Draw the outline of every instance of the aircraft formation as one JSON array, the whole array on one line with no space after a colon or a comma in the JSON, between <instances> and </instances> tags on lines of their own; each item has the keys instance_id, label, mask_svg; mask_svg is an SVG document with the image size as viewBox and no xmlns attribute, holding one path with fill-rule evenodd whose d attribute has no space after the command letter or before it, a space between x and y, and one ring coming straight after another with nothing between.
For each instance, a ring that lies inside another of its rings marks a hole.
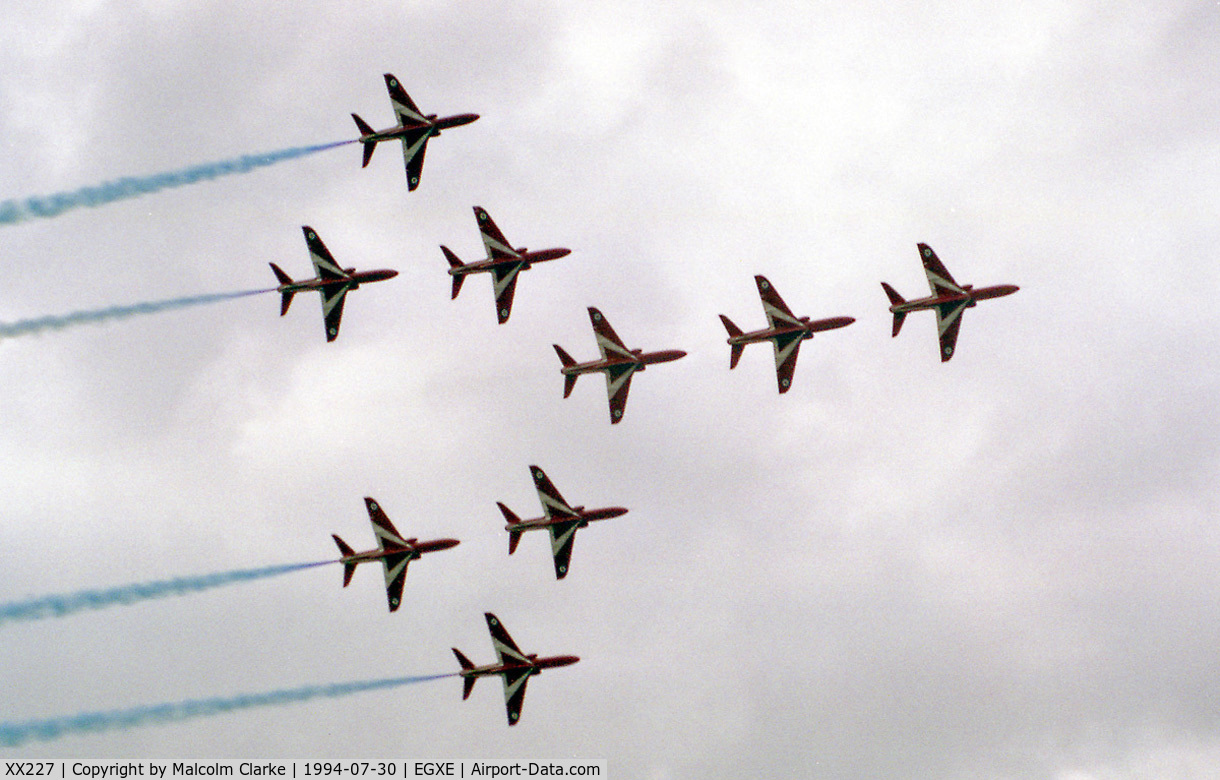
<instances>
[{"instance_id":1,"label":"aircraft formation","mask_svg":"<svg viewBox=\"0 0 1220 780\"><path fill-rule=\"evenodd\" d=\"M770 342L773 346L778 393L785 394L791 389L801 343L819 333L850 326L856 319L847 315L820 319L795 315L766 276L756 275L755 282L768 326L746 333L724 314L719 317L728 334L729 370L735 368L748 344ZM564 398L570 397L579 376L590 373L605 374L611 425L622 422L632 378L650 366L679 360L688 353L678 349L651 351L627 347L598 307L586 308L601 358L578 363L558 344L553 345L560 362ZM498 325L509 322L518 276L538 263L561 259L572 251L564 247L532 251L513 247L484 208L475 205L474 213L487 258L465 263L445 245L440 246L452 280L452 298L456 299L467 275L487 273L492 281ZM908 313L929 308L936 313L941 361L948 361L954 355L963 312L980 301L1016 293L1014 284L985 287L958 284L927 244L917 244L932 295L908 301L882 281L893 316L892 336L897 336ZM515 552L524 532L546 530L549 534L556 581L568 576L576 532L593 522L623 516L629 510L618 506L590 509L568 503L541 468L534 464L528 468L542 508L542 516L523 520L502 502L496 502L505 520L509 556ZM334 534L343 568L343 587L348 587L359 564L381 561L389 613L402 607L406 574L410 561L458 546L458 539L443 538L424 541L400 534L378 501L366 496L365 505L378 547L359 553ZM297 292L319 292L327 342L338 338L347 294L365 284L391 279L399 272L389 269L361 271L339 265L315 230L302 226L316 277L297 281L271 262L281 298L280 315L286 315ZM363 151L362 167L367 167L378 143L394 140L401 141L409 193L419 186L428 141L445 130L475 122L480 116L470 113L444 117L423 114L394 75L383 75L398 125L378 132L353 113ZM502 679L508 725L519 723L528 679L544 670L571 665L580 659L573 655L542 657L522 652L497 616L489 612L484 614L498 663L478 667L454 647L466 700L480 676L498 676Z\"/></svg>"},{"instance_id":2,"label":"aircraft formation","mask_svg":"<svg viewBox=\"0 0 1220 780\"><path fill-rule=\"evenodd\" d=\"M768 327L745 333L725 315L719 316L728 334L730 370L736 367L747 344L770 342L773 347L779 394L787 393L791 388L801 343L818 333L850 326L856 319L847 315L820 319L795 315L766 276L758 275L754 278ZM648 352L627 347L598 307L586 308L601 357L584 363L575 361L563 347L554 343L564 381L563 398L570 397L579 376L590 373L605 374L611 425L622 422L633 376L651 365L676 361L687 354L675 348ZM440 246L452 280L451 298L457 299L467 275L485 273L491 277L498 325L510 319L518 276L537 263L563 258L572 251L564 247L532 251L513 247L483 206L473 209L487 258L466 263L445 245ZM576 531L594 521L623 516L628 510L620 506L592 509L568 504L540 466L529 467L542 508L542 517L523 520L502 502L496 502L505 520L511 556L524 532L545 529L549 534L556 581L567 577ZM908 301L882 281L894 317L893 336L897 335L907 313L928 308L936 312L942 362L952 358L963 311L979 301L1010 294L1018 289L1014 284L980 288L957 284L928 245L917 245L932 293L931 297ZM469 697L479 676L501 676L509 726L519 723L528 678L545 669L570 665L580 660L575 656L541 657L521 652L495 614L484 614L499 663L478 667L454 647L463 681L463 700ZM425 553L457 546L456 538L423 542L400 535L376 501L364 498L379 549L357 554L336 535L347 586L358 563L381 560L390 612L400 608L407 564ZM354 113L364 147L363 166L367 165L377 142L399 138L403 145L409 192L418 186L427 140L445 129L473 122L479 115L466 114L440 119L422 114L393 75L384 76L400 126L376 133ZM318 279L294 283L273 264L283 296L282 315L295 291L316 289L321 293L328 341L337 336L344 295L360 283L390 278L395 272L341 270L311 228L304 229Z\"/></svg>"}]
</instances>

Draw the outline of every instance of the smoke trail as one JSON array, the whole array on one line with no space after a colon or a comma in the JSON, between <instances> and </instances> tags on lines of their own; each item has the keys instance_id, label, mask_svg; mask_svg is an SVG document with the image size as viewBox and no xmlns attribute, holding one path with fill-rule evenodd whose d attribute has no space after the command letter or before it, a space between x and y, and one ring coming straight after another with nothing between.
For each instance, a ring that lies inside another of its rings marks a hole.
<instances>
[{"instance_id":1,"label":"smoke trail","mask_svg":"<svg viewBox=\"0 0 1220 780\"><path fill-rule=\"evenodd\" d=\"M332 560L317 562L285 565L184 577L97 590L85 590L74 593L39 597L0 605L0 625L7 621L26 621L65 616L79 611L131 604L146 600L188 594L235 583L261 579L310 568L336 563Z\"/></svg>"},{"instance_id":2,"label":"smoke trail","mask_svg":"<svg viewBox=\"0 0 1220 780\"><path fill-rule=\"evenodd\" d=\"M233 159L198 165L176 171L140 177L126 177L96 186L40 197L30 197L23 200L10 200L0 203L0 225L11 225L37 218L52 218L72 209L83 207L95 207L118 201L228 175L244 173L283 161L308 155L354 142L342 141L327 144L292 148L262 154L244 155Z\"/></svg>"},{"instance_id":3,"label":"smoke trail","mask_svg":"<svg viewBox=\"0 0 1220 780\"><path fill-rule=\"evenodd\" d=\"M311 686L224 698L208 698L104 712L92 712L58 718L18 722L0 723L0 746L13 747L32 741L48 741L69 735L176 722L192 718L212 716L256 707L280 705L306 701L317 698L335 698L373 690L384 689L457 676L455 672L446 674L394 678L319 686Z\"/></svg>"},{"instance_id":4,"label":"smoke trail","mask_svg":"<svg viewBox=\"0 0 1220 780\"><path fill-rule=\"evenodd\" d=\"M23 320L11 323L0 323L0 339L34 333L46 330L56 330L78 325L99 322L110 319L118 319L140 314L149 314L167 310L211 303L270 292L276 288L226 293L211 294L104 308L103 309L75 312L64 315L49 316Z\"/></svg>"}]
</instances>

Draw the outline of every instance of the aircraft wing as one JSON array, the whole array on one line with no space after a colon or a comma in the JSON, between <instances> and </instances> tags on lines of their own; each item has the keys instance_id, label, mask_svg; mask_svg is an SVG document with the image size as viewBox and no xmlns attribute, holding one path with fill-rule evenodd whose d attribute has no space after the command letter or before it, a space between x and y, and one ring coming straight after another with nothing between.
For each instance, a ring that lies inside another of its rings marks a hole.
<instances>
[{"instance_id":1,"label":"aircraft wing","mask_svg":"<svg viewBox=\"0 0 1220 780\"><path fill-rule=\"evenodd\" d=\"M935 306L942 362L948 361L953 355L964 309L968 306L967 301L956 301Z\"/></svg>"},{"instance_id":2,"label":"aircraft wing","mask_svg":"<svg viewBox=\"0 0 1220 780\"><path fill-rule=\"evenodd\" d=\"M400 83L392 74L386 73L384 76L389 94L395 113L401 124L406 125L428 123L427 119L414 103Z\"/></svg>"},{"instance_id":3,"label":"aircraft wing","mask_svg":"<svg viewBox=\"0 0 1220 780\"><path fill-rule=\"evenodd\" d=\"M504 687L508 723L511 727L519 721L527 684L531 671L529 667L506 670L502 676Z\"/></svg>"},{"instance_id":4,"label":"aircraft wing","mask_svg":"<svg viewBox=\"0 0 1220 780\"><path fill-rule=\"evenodd\" d=\"M769 325L773 329L802 324L798 318L794 316L778 293L766 278L761 275L756 275L755 280Z\"/></svg>"},{"instance_id":5,"label":"aircraft wing","mask_svg":"<svg viewBox=\"0 0 1220 780\"><path fill-rule=\"evenodd\" d=\"M486 210L476 205L474 210L488 259L502 259L514 257L518 257L519 253L514 249L498 228Z\"/></svg>"},{"instance_id":6,"label":"aircraft wing","mask_svg":"<svg viewBox=\"0 0 1220 780\"><path fill-rule=\"evenodd\" d=\"M562 579L567 575L575 534L579 526L579 521L572 521L549 526L555 570L557 579Z\"/></svg>"},{"instance_id":7,"label":"aircraft wing","mask_svg":"<svg viewBox=\"0 0 1220 780\"><path fill-rule=\"evenodd\" d=\"M530 468L544 513L547 518L557 517L576 517L577 513L563 498L544 472L537 465L532 465Z\"/></svg>"},{"instance_id":8,"label":"aircraft wing","mask_svg":"<svg viewBox=\"0 0 1220 780\"><path fill-rule=\"evenodd\" d=\"M431 134L431 128L424 127L417 132L402 136L402 140L406 173L409 191L413 191L418 187L424 162L427 142Z\"/></svg>"},{"instance_id":9,"label":"aircraft wing","mask_svg":"<svg viewBox=\"0 0 1220 780\"><path fill-rule=\"evenodd\" d=\"M406 541L398 532L375 498L365 497L366 506L379 548L383 550L387 549L402 548L409 545Z\"/></svg>"},{"instance_id":10,"label":"aircraft wing","mask_svg":"<svg viewBox=\"0 0 1220 780\"><path fill-rule=\"evenodd\" d=\"M315 231L310 226L303 226L303 230L312 261L318 278L324 280L334 280L350 278L348 274L338 265L331 254Z\"/></svg>"},{"instance_id":11,"label":"aircraft wing","mask_svg":"<svg viewBox=\"0 0 1220 780\"><path fill-rule=\"evenodd\" d=\"M320 288L322 308L326 333L328 342L334 341L337 337L343 312L345 297L349 289L348 285L344 283L337 283Z\"/></svg>"},{"instance_id":12,"label":"aircraft wing","mask_svg":"<svg viewBox=\"0 0 1220 780\"><path fill-rule=\"evenodd\" d=\"M399 608L406 574L411 555L405 551L399 554L387 555L381 559L384 565L387 596L390 612L394 612Z\"/></svg>"},{"instance_id":13,"label":"aircraft wing","mask_svg":"<svg viewBox=\"0 0 1220 780\"><path fill-rule=\"evenodd\" d=\"M623 358L634 359L635 355L624 345L600 311L594 307L589 307L588 311L599 348L604 359L613 358Z\"/></svg>"},{"instance_id":14,"label":"aircraft wing","mask_svg":"<svg viewBox=\"0 0 1220 780\"><path fill-rule=\"evenodd\" d=\"M518 664L527 664L531 661L517 646L496 616L491 613L485 613L485 618L487 622L493 645L501 664L513 665Z\"/></svg>"},{"instance_id":15,"label":"aircraft wing","mask_svg":"<svg viewBox=\"0 0 1220 780\"><path fill-rule=\"evenodd\" d=\"M777 378L779 393L785 393L790 389L801 342L805 334L800 332L775 337L772 339L775 355Z\"/></svg>"},{"instance_id":16,"label":"aircraft wing","mask_svg":"<svg viewBox=\"0 0 1220 780\"><path fill-rule=\"evenodd\" d=\"M637 364L620 364L605 371L608 392L611 423L615 424L621 421L624 414L632 376L637 367Z\"/></svg>"},{"instance_id":17,"label":"aircraft wing","mask_svg":"<svg viewBox=\"0 0 1220 780\"><path fill-rule=\"evenodd\" d=\"M522 263L514 263L510 265L494 267L491 272L493 279L493 289L495 294L498 322L503 325L509 318L515 293L515 289L519 273L522 267Z\"/></svg>"},{"instance_id":18,"label":"aircraft wing","mask_svg":"<svg viewBox=\"0 0 1220 780\"><path fill-rule=\"evenodd\" d=\"M918 245L924 269L933 295L938 296L946 294L963 293L963 288L957 284L930 246L920 243Z\"/></svg>"}]
</instances>

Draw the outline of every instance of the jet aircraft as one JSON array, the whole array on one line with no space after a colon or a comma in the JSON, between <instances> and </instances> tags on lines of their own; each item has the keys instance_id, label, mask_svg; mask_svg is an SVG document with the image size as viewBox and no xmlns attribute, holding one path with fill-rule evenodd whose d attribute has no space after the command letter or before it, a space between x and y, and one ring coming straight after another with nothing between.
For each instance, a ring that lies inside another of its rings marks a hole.
<instances>
[{"instance_id":1,"label":"jet aircraft","mask_svg":"<svg viewBox=\"0 0 1220 780\"><path fill-rule=\"evenodd\" d=\"M496 616L489 612L485 616L499 663L478 667L474 666L456 647L452 649L461 667L460 675L463 679L463 700L468 699L478 677L494 675L502 676L503 681L509 727L515 725L519 720L527 683L530 676L538 674L545 669L570 665L580 661L579 657L571 655L557 656L539 658L538 654L525 655L517 646Z\"/></svg>"},{"instance_id":2,"label":"jet aircraft","mask_svg":"<svg viewBox=\"0 0 1220 780\"><path fill-rule=\"evenodd\" d=\"M671 350L645 353L640 349L630 350L625 347L604 316L597 308L589 307L588 312L602 356L601 360L577 364L558 344L553 345L562 363L561 372L565 378L564 397L569 397L579 375L592 372L604 372L606 377L611 423L616 424L622 420L633 374L637 371L643 371L649 364L669 362L684 357L686 352L679 350Z\"/></svg>"},{"instance_id":3,"label":"jet aircraft","mask_svg":"<svg viewBox=\"0 0 1220 780\"><path fill-rule=\"evenodd\" d=\"M378 549L357 553L337 535L332 535L341 553L340 561L344 567L344 587L348 587L356 567L361 563L378 560L383 563L389 609L392 613L399 608L407 567L411 560L420 558L423 554L450 548L459 544L459 540L447 538L421 542L415 538L403 539L375 499L365 497L365 502L378 544Z\"/></svg>"},{"instance_id":4,"label":"jet aircraft","mask_svg":"<svg viewBox=\"0 0 1220 780\"><path fill-rule=\"evenodd\" d=\"M790 389L801 341L812 338L814 333L848 326L856 320L851 317L838 317L814 321L809 317L795 317L769 281L763 275L755 275L755 279L769 327L765 329L745 333L725 315L719 315L729 335L727 341L730 346L730 370L737 365L745 345L766 341L773 342L779 394L785 393Z\"/></svg>"},{"instance_id":5,"label":"jet aircraft","mask_svg":"<svg viewBox=\"0 0 1220 780\"><path fill-rule=\"evenodd\" d=\"M356 114L352 116L361 134L359 140L363 145L363 167L367 167L378 142L397 139L402 141L409 192L415 190L419 183L428 140L441 134L443 130L471 123L478 119L479 115L471 113L440 118L435 114L423 115L393 74L385 73L384 78L399 125L377 132Z\"/></svg>"},{"instance_id":6,"label":"jet aircraft","mask_svg":"<svg viewBox=\"0 0 1220 780\"><path fill-rule=\"evenodd\" d=\"M919 242L918 247L924 268L932 293L931 297L907 301L885 282L881 284L891 303L889 310L894 314L892 336L897 337L907 313L924 309L933 309L936 313L942 363L948 361L953 355L963 312L967 308L975 306L977 301L1005 296L1016 292L1019 288L1014 285L1001 285L977 289L970 285L958 285L929 246Z\"/></svg>"},{"instance_id":7,"label":"jet aircraft","mask_svg":"<svg viewBox=\"0 0 1220 780\"><path fill-rule=\"evenodd\" d=\"M451 299L457 298L467 274L485 272L492 274L498 320L501 325L509 319L519 272L530 269L533 263L559 259L571 253L569 248L557 248L530 252L524 247L513 249L484 208L475 205L474 211L488 259L465 264L450 250L445 245L440 247L450 265L448 272L453 278Z\"/></svg>"},{"instance_id":8,"label":"jet aircraft","mask_svg":"<svg viewBox=\"0 0 1220 780\"><path fill-rule=\"evenodd\" d=\"M509 555L514 553L522 533L526 531L546 529L550 533L556 578L563 579L567 573L576 530L586 527L589 522L617 517L627 513L627 508L613 507L587 510L582 506L572 507L566 502L540 467L531 464L530 469L544 513L543 517L522 520L502 503L496 502L508 524L504 527L509 533Z\"/></svg>"},{"instance_id":9,"label":"jet aircraft","mask_svg":"<svg viewBox=\"0 0 1220 780\"><path fill-rule=\"evenodd\" d=\"M280 283L276 290L282 295L281 316L286 315L295 293L315 290L320 293L326 333L328 342L334 341L338 335L346 293L365 283L381 281L395 277L399 272L388 269L358 272L353 268L341 269L315 231L308 226L302 226L317 277L309 280L295 281L274 263L269 264Z\"/></svg>"}]
</instances>

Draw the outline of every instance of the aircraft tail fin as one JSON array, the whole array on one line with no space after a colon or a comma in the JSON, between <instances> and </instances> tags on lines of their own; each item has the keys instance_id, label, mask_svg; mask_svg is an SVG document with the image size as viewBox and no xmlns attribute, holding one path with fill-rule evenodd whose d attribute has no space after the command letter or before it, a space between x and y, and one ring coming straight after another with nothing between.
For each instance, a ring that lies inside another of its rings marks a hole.
<instances>
[{"instance_id":1,"label":"aircraft tail fin","mask_svg":"<svg viewBox=\"0 0 1220 780\"><path fill-rule=\"evenodd\" d=\"M287 274L274 263L269 263L280 285L289 285L294 282ZM281 309L281 316L285 315L289 308L296 290L287 291L282 292Z\"/></svg>"},{"instance_id":2,"label":"aircraft tail fin","mask_svg":"<svg viewBox=\"0 0 1220 780\"><path fill-rule=\"evenodd\" d=\"M461 273L453 273L452 270L463 268L464 264L460 260L453 252L443 245L440 247L450 266L453 279L451 299L456 299L459 293L465 278L465 274Z\"/></svg>"},{"instance_id":3,"label":"aircraft tail fin","mask_svg":"<svg viewBox=\"0 0 1220 780\"><path fill-rule=\"evenodd\" d=\"M890 301L892 306L901 304L906 302L904 298L885 282L881 282L882 286ZM907 312L894 312L892 335L896 337L901 329L903 323Z\"/></svg>"},{"instance_id":4,"label":"aircraft tail fin","mask_svg":"<svg viewBox=\"0 0 1220 780\"><path fill-rule=\"evenodd\" d=\"M363 145L363 158L362 167L367 167L375 150L377 141L366 141ZM372 135L376 131L357 115L353 112L352 116L362 136Z\"/></svg>"},{"instance_id":5,"label":"aircraft tail fin","mask_svg":"<svg viewBox=\"0 0 1220 780\"><path fill-rule=\"evenodd\" d=\"M475 668L468 658L456 648L451 648L457 659L463 671L469 670ZM463 700L466 700L470 695L477 677L471 676L463 678Z\"/></svg>"},{"instance_id":6,"label":"aircraft tail fin","mask_svg":"<svg viewBox=\"0 0 1220 780\"><path fill-rule=\"evenodd\" d=\"M354 555L353 549L344 542L341 538L336 535L332 535L337 545L342 557L346 558ZM344 579L343 586L346 587L349 585L357 564L353 563L344 563Z\"/></svg>"},{"instance_id":7,"label":"aircraft tail fin","mask_svg":"<svg viewBox=\"0 0 1220 780\"><path fill-rule=\"evenodd\" d=\"M720 318L728 333L730 340L743 334L742 330L738 327L725 315L719 315ZM742 344L733 344L730 342L731 349L730 356L730 369L735 368L742 354L744 347Z\"/></svg>"},{"instance_id":8,"label":"aircraft tail fin","mask_svg":"<svg viewBox=\"0 0 1220 780\"><path fill-rule=\"evenodd\" d=\"M521 522L519 517L510 509L501 502L497 502L497 505L501 511L505 519L510 526L518 524ZM521 531L516 531L509 529L509 555L514 553L520 539Z\"/></svg>"},{"instance_id":9,"label":"aircraft tail fin","mask_svg":"<svg viewBox=\"0 0 1220 780\"><path fill-rule=\"evenodd\" d=\"M736 344L731 346L730 355L730 369L734 369L740 359L745 345L740 344Z\"/></svg>"},{"instance_id":10,"label":"aircraft tail fin","mask_svg":"<svg viewBox=\"0 0 1220 780\"><path fill-rule=\"evenodd\" d=\"M568 368L577 364L564 349L555 343L553 346L564 368ZM568 398L577 380L578 374L565 374L564 375L565 382L564 391L564 398Z\"/></svg>"}]
</instances>

